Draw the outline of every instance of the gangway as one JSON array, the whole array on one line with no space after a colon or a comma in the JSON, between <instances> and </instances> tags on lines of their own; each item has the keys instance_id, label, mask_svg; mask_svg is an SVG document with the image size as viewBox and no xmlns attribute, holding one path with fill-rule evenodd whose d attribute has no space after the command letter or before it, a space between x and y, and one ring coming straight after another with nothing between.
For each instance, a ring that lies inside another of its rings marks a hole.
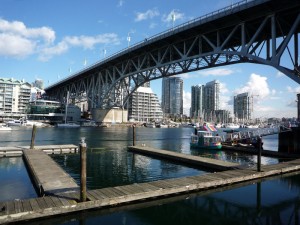
<instances>
[{"instance_id":1,"label":"gangway","mask_svg":"<svg viewBox=\"0 0 300 225\"><path fill-rule=\"evenodd\" d=\"M271 135L278 134L281 132L285 132L290 130L291 129L280 126L273 126L275 127L253 129L249 130L249 129L241 131L234 131L234 130L227 132L227 134L222 136L221 135L223 144L232 145L238 145L236 144L245 145L254 145L256 148L255 143L256 144L259 137L261 137Z\"/></svg>"}]
</instances>

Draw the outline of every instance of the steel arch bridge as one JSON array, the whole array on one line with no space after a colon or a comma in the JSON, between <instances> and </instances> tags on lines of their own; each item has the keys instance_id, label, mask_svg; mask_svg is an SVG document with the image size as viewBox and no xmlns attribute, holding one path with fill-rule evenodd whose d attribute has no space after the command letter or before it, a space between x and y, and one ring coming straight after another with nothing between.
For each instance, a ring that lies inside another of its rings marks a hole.
<instances>
[{"instance_id":1,"label":"steel arch bridge","mask_svg":"<svg viewBox=\"0 0 300 225\"><path fill-rule=\"evenodd\" d=\"M69 91L75 102L88 101L89 109L96 108L109 109L113 107L124 107L130 95L140 86L146 82L153 80L208 68L241 63L254 63L272 66L296 82L300 84L299 48L300 14L300 0L273 0L244 0L233 5L188 22L147 39L109 57L101 61L50 86L45 89L48 96L63 101Z\"/></svg>"}]
</instances>

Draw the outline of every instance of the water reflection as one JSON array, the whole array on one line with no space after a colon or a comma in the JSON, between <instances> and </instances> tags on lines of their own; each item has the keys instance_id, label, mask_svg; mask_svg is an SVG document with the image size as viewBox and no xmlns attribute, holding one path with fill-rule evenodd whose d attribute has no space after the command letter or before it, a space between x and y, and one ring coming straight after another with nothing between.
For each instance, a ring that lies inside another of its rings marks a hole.
<instances>
[{"instance_id":1,"label":"water reflection","mask_svg":"<svg viewBox=\"0 0 300 225\"><path fill-rule=\"evenodd\" d=\"M192 194L173 197L166 199L153 201L115 208L79 213L54 219L40 221L39 224L84 224L88 225L93 224L135 224L148 225L185 224L183 225L196 224L298 224L299 212L299 207L300 177L299 173L295 173L288 175L275 177L263 181L238 184L228 187L219 188L215 190L209 190ZM28 223L32 225L37 223Z\"/></svg>"},{"instance_id":2,"label":"water reflection","mask_svg":"<svg viewBox=\"0 0 300 225\"><path fill-rule=\"evenodd\" d=\"M22 157L5 157L0 159L0 201L5 201L17 199L24 199L37 196L35 192L34 188L28 175L23 161Z\"/></svg>"}]
</instances>

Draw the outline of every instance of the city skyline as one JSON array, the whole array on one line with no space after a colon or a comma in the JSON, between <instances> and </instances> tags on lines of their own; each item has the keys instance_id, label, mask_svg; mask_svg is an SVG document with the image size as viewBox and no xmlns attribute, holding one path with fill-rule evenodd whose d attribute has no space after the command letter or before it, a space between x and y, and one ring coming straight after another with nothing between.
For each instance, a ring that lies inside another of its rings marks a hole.
<instances>
[{"instance_id":1,"label":"city skyline","mask_svg":"<svg viewBox=\"0 0 300 225\"><path fill-rule=\"evenodd\" d=\"M224 0L219 0L212 2L190 1L184 4L177 0L170 3L162 3L156 0L150 2L114 1L107 2L104 7L100 1L91 0L87 3L67 0L62 2L56 0L49 2L5 0L1 2L0 17L0 56L0 77L7 78L24 79L31 84L36 78L43 79L46 86L66 77L140 41L183 23L229 5L238 1ZM245 92L254 93L258 96L254 100L254 117L297 117L296 100L296 94L300 92L300 88L298 84L272 67L254 64L238 64L214 68L178 75L184 80L183 94L184 114L188 115L191 101L191 85L204 84L212 80L220 80L220 108L229 110L233 113L233 96ZM162 80L151 81L151 86L155 94L161 99Z\"/></svg>"}]
</instances>

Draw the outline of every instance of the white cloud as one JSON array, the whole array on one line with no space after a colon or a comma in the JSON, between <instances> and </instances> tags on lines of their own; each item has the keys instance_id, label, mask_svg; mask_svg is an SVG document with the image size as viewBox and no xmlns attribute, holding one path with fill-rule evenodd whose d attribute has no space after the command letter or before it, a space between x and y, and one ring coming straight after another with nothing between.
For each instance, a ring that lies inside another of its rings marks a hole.
<instances>
[{"instance_id":1,"label":"white cloud","mask_svg":"<svg viewBox=\"0 0 300 225\"><path fill-rule=\"evenodd\" d=\"M184 13L182 13L176 10L172 10L172 11L168 13L170 14L167 14L163 15L162 20L163 22L169 24L167 25L171 25L173 22L173 18L174 16L175 20L174 22L178 20L181 21L179 20L184 20L185 16L184 17Z\"/></svg>"},{"instance_id":2,"label":"white cloud","mask_svg":"<svg viewBox=\"0 0 300 225\"><path fill-rule=\"evenodd\" d=\"M300 86L299 86L295 88L293 88L289 86L287 86L287 91L290 93L300 93Z\"/></svg>"},{"instance_id":3,"label":"white cloud","mask_svg":"<svg viewBox=\"0 0 300 225\"><path fill-rule=\"evenodd\" d=\"M297 106L297 101L294 100L296 99L290 99L287 103L286 101L286 106L289 107L291 107L296 108Z\"/></svg>"},{"instance_id":4,"label":"white cloud","mask_svg":"<svg viewBox=\"0 0 300 225\"><path fill-rule=\"evenodd\" d=\"M154 17L159 16L159 11L157 9L153 9L151 10L146 10L148 11L141 13L143 12L137 12L136 15L135 21L138 22L143 20L152 19Z\"/></svg>"},{"instance_id":5,"label":"white cloud","mask_svg":"<svg viewBox=\"0 0 300 225\"><path fill-rule=\"evenodd\" d=\"M11 22L0 18L0 55L18 58L22 58L28 56L37 52L41 48L50 44L54 42L55 38L55 32L50 28L45 26L36 28L30 28L26 27L24 23L19 21L13 21Z\"/></svg>"},{"instance_id":6,"label":"white cloud","mask_svg":"<svg viewBox=\"0 0 300 225\"><path fill-rule=\"evenodd\" d=\"M276 75L277 78L282 77L285 75L281 72L279 70Z\"/></svg>"},{"instance_id":7,"label":"white cloud","mask_svg":"<svg viewBox=\"0 0 300 225\"><path fill-rule=\"evenodd\" d=\"M5 56L13 57L17 58L21 58L25 57L34 53L36 47L36 43L21 36L19 36L8 34L0 34L0 55Z\"/></svg>"},{"instance_id":8,"label":"white cloud","mask_svg":"<svg viewBox=\"0 0 300 225\"><path fill-rule=\"evenodd\" d=\"M212 69L200 71L197 73L204 76L227 76L232 74L235 72L231 69L225 68L214 68L216 69Z\"/></svg>"},{"instance_id":9,"label":"white cloud","mask_svg":"<svg viewBox=\"0 0 300 225\"><path fill-rule=\"evenodd\" d=\"M219 85L220 90L220 94L224 94L229 92L229 89L228 91L226 83L219 82L220 86Z\"/></svg>"},{"instance_id":10,"label":"white cloud","mask_svg":"<svg viewBox=\"0 0 300 225\"><path fill-rule=\"evenodd\" d=\"M93 49L95 45L100 44L118 44L120 43L119 39L117 35L113 33L106 33L108 34L104 34L95 36L69 36L65 37L62 41L55 45L42 49L40 54L39 59L43 61L47 61L55 55L59 55L66 52L72 47L81 47L85 49Z\"/></svg>"},{"instance_id":11,"label":"white cloud","mask_svg":"<svg viewBox=\"0 0 300 225\"><path fill-rule=\"evenodd\" d=\"M55 39L55 33L52 29L47 27L33 28L27 28L23 22L17 21L10 22L3 19L0 19L0 33L8 34L13 35L30 39L38 39L42 38L45 42L50 43L54 41Z\"/></svg>"},{"instance_id":12,"label":"white cloud","mask_svg":"<svg viewBox=\"0 0 300 225\"><path fill-rule=\"evenodd\" d=\"M188 115L189 115L191 104L191 93L189 92L185 92L183 89L183 112L184 110L183 114Z\"/></svg>"},{"instance_id":13,"label":"white cloud","mask_svg":"<svg viewBox=\"0 0 300 225\"><path fill-rule=\"evenodd\" d=\"M51 47L49 47L42 49L40 54L39 56L39 60L43 61L47 61L48 60L54 56L56 55L60 55L68 51L69 49L69 47L67 43L65 42L61 42L56 45Z\"/></svg>"},{"instance_id":14,"label":"white cloud","mask_svg":"<svg viewBox=\"0 0 300 225\"><path fill-rule=\"evenodd\" d=\"M229 96L224 95L220 95L220 109L222 109L232 111L232 105L230 105L230 103L231 97Z\"/></svg>"},{"instance_id":15,"label":"white cloud","mask_svg":"<svg viewBox=\"0 0 300 225\"><path fill-rule=\"evenodd\" d=\"M122 7L124 3L124 0L119 0L118 3L117 7L118 5L118 7Z\"/></svg>"},{"instance_id":16,"label":"white cloud","mask_svg":"<svg viewBox=\"0 0 300 225\"><path fill-rule=\"evenodd\" d=\"M235 94L239 94L247 92L249 92L250 95L256 95L256 98L253 99L257 100L261 100L266 98L270 95L271 91L269 88L267 81L267 78L256 74L252 73L249 78L249 80L246 85L242 87L235 90L234 92Z\"/></svg>"},{"instance_id":17,"label":"white cloud","mask_svg":"<svg viewBox=\"0 0 300 225\"><path fill-rule=\"evenodd\" d=\"M156 23L152 23L149 25L149 29L153 29L158 25Z\"/></svg>"},{"instance_id":18,"label":"white cloud","mask_svg":"<svg viewBox=\"0 0 300 225\"><path fill-rule=\"evenodd\" d=\"M184 73L182 74L176 75L176 77L179 77L185 79L195 78L199 76L198 75L194 73Z\"/></svg>"},{"instance_id":19,"label":"white cloud","mask_svg":"<svg viewBox=\"0 0 300 225\"><path fill-rule=\"evenodd\" d=\"M17 21L13 21L11 22L0 18L0 55L8 57L20 58L24 58L30 55L35 54L39 54L39 60L46 61L55 55L59 55L68 51L72 47L81 47L85 49L93 49L95 45L100 44L118 44L120 43L119 39L117 35L113 33L109 33L92 36L68 36L62 39L59 43L55 44L55 32L50 28L45 26L34 28L28 28L23 22Z\"/></svg>"},{"instance_id":20,"label":"white cloud","mask_svg":"<svg viewBox=\"0 0 300 225\"><path fill-rule=\"evenodd\" d=\"M67 43L69 46L73 46L82 47L85 49L91 49L97 44L119 43L119 40L116 34L112 33L108 33L104 34L95 36L83 36L85 35L79 36L68 36L63 39L63 42Z\"/></svg>"}]
</instances>

